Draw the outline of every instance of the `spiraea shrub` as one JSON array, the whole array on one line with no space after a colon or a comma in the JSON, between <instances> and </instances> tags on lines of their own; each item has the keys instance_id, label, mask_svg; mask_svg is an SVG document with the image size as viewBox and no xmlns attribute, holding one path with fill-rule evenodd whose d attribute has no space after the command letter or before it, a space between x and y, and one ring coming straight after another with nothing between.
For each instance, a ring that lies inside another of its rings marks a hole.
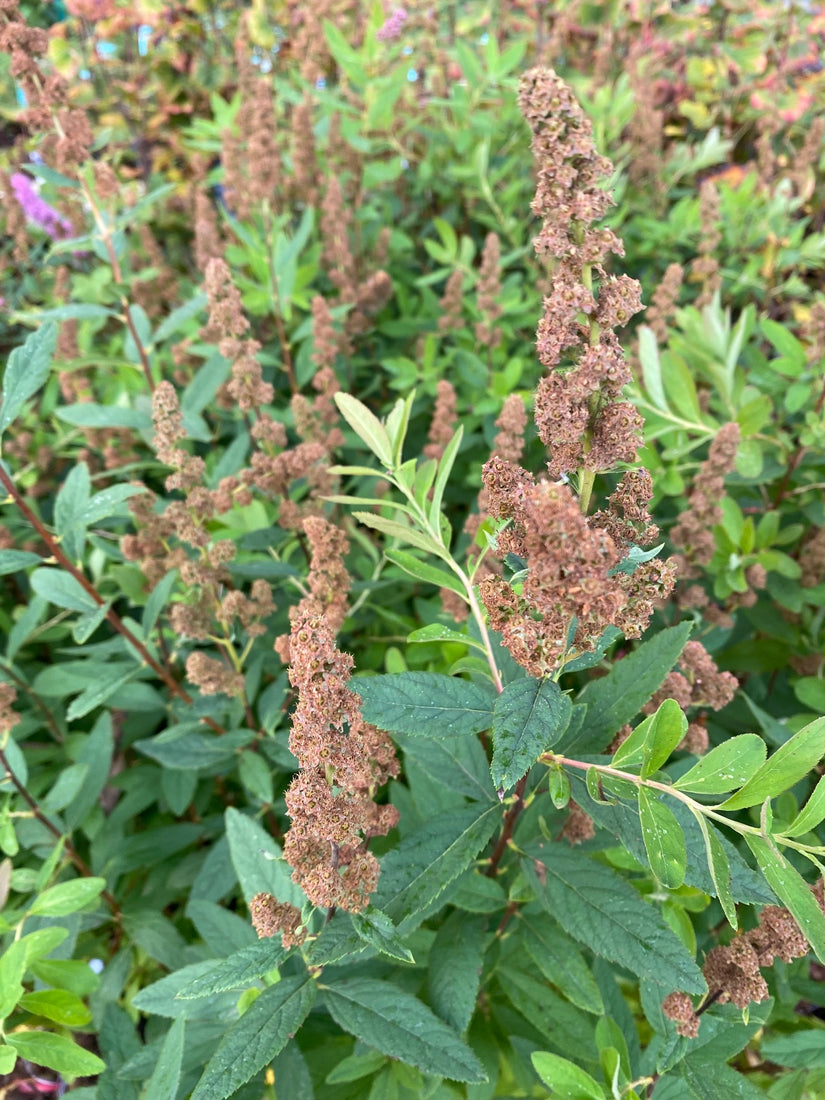
<instances>
[{"instance_id":1,"label":"spiraea shrub","mask_svg":"<svg viewBox=\"0 0 825 1100\"><path fill-rule=\"evenodd\" d=\"M825 306L823 17L813 5L530 3L150 3L0 0L2 399L0 406L0 1093L100 1100L476 1100L541 1096L629 1100L817 1097L825 1091L825 912L821 826L825 816Z\"/></svg>"}]
</instances>

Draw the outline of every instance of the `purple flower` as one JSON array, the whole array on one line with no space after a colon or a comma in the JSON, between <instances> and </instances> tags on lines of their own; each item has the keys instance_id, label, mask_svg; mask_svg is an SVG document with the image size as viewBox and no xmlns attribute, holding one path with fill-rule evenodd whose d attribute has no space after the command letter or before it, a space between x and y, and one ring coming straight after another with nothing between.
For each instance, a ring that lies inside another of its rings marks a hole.
<instances>
[{"instance_id":1,"label":"purple flower","mask_svg":"<svg viewBox=\"0 0 825 1100\"><path fill-rule=\"evenodd\" d=\"M41 198L29 176L23 173L15 172L10 177L11 188L17 201L29 220L40 226L53 240L71 237L73 230L72 224L54 208Z\"/></svg>"},{"instance_id":2,"label":"purple flower","mask_svg":"<svg viewBox=\"0 0 825 1100\"><path fill-rule=\"evenodd\" d=\"M377 32L376 36L379 41L388 41L400 37L405 23L408 17L406 10L402 8L395 8L379 30Z\"/></svg>"}]
</instances>

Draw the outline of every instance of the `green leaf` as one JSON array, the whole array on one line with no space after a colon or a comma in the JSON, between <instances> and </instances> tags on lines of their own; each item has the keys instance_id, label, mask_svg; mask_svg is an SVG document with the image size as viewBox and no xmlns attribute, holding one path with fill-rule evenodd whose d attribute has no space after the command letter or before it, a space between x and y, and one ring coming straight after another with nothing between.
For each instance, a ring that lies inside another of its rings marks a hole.
<instances>
[{"instance_id":1,"label":"green leaf","mask_svg":"<svg viewBox=\"0 0 825 1100\"><path fill-rule=\"evenodd\" d=\"M716 890L716 894L728 922L735 931L738 927L738 919L731 889L731 875L730 864L719 837L714 827L698 809L693 812L702 833L705 844L708 867Z\"/></svg>"},{"instance_id":2,"label":"green leaf","mask_svg":"<svg viewBox=\"0 0 825 1100\"><path fill-rule=\"evenodd\" d=\"M156 624L161 613L169 602L170 597L178 578L178 569L173 569L164 576L155 586L148 598L143 611L142 624L144 632L144 637L147 637Z\"/></svg>"},{"instance_id":3,"label":"green leaf","mask_svg":"<svg viewBox=\"0 0 825 1100\"><path fill-rule=\"evenodd\" d=\"M672 699L665 699L655 713L644 746L644 760L641 772L641 778L647 778L656 773L670 757L673 751L683 738L687 730L687 719L678 703Z\"/></svg>"},{"instance_id":4,"label":"green leaf","mask_svg":"<svg viewBox=\"0 0 825 1100\"><path fill-rule=\"evenodd\" d=\"M35 592L58 607L80 612L95 612L100 605L72 574L53 568L40 568L31 574L30 583Z\"/></svg>"},{"instance_id":5,"label":"green leaf","mask_svg":"<svg viewBox=\"0 0 825 1100\"><path fill-rule=\"evenodd\" d=\"M572 737L569 745L562 741L561 746L566 754L597 752L604 748L621 726L631 721L660 686L679 658L691 629L691 624L686 622L659 632L621 660L613 664L608 674L588 683L577 697L577 705L587 704L586 720L580 732Z\"/></svg>"},{"instance_id":6,"label":"green leaf","mask_svg":"<svg viewBox=\"0 0 825 1100\"><path fill-rule=\"evenodd\" d=\"M500 796L525 774L541 754L554 746L568 726L572 713L572 704L568 695L562 693L557 683L547 678L540 679L527 678L508 683L494 701L493 738L494 747L491 774Z\"/></svg>"},{"instance_id":7,"label":"green leaf","mask_svg":"<svg viewBox=\"0 0 825 1100\"><path fill-rule=\"evenodd\" d=\"M17 550L2 550L0 553L0 575L7 575L25 569L29 566L39 564L43 561L39 555L27 551Z\"/></svg>"},{"instance_id":8,"label":"green leaf","mask_svg":"<svg viewBox=\"0 0 825 1100\"><path fill-rule=\"evenodd\" d=\"M325 1079L325 1084L340 1084L362 1079L367 1076L371 1076L386 1064L387 1058L378 1051L368 1051L362 1054L353 1054L341 1060L330 1072Z\"/></svg>"},{"instance_id":9,"label":"green leaf","mask_svg":"<svg viewBox=\"0 0 825 1100\"><path fill-rule=\"evenodd\" d=\"M400 844L384 856L381 863L381 875L373 903L388 915L402 934L417 926L446 887L471 865L493 834L500 821L501 809L496 803L485 806L471 806L466 809L436 816L403 838Z\"/></svg>"},{"instance_id":10,"label":"green leaf","mask_svg":"<svg viewBox=\"0 0 825 1100\"><path fill-rule=\"evenodd\" d=\"M17 1058L17 1053L14 1048L0 1043L0 1075L4 1075L11 1074L14 1068Z\"/></svg>"},{"instance_id":11,"label":"green leaf","mask_svg":"<svg viewBox=\"0 0 825 1100\"><path fill-rule=\"evenodd\" d=\"M280 849L277 844L255 820L230 806L225 812L226 832L232 860L246 902L259 892L271 893L281 902L288 902L302 909L306 899L302 890L291 881L291 870L282 858Z\"/></svg>"},{"instance_id":12,"label":"green leaf","mask_svg":"<svg viewBox=\"0 0 825 1100\"><path fill-rule=\"evenodd\" d=\"M57 407L54 414L58 419L78 427L101 428L122 428L148 432L152 430L151 414L146 412L119 405L102 405L89 402Z\"/></svg>"},{"instance_id":13,"label":"green leaf","mask_svg":"<svg viewBox=\"0 0 825 1100\"><path fill-rule=\"evenodd\" d=\"M185 1022L182 1016L174 1020L165 1037L154 1069L143 1094L142 1100L176 1100L180 1079L183 1051Z\"/></svg>"},{"instance_id":14,"label":"green leaf","mask_svg":"<svg viewBox=\"0 0 825 1100\"><path fill-rule=\"evenodd\" d=\"M602 1015L605 1010L603 999L593 975L578 947L559 927L557 923L537 906L533 904L523 908L518 913L522 944L545 978L557 987L571 1003L589 1013Z\"/></svg>"},{"instance_id":15,"label":"green leaf","mask_svg":"<svg viewBox=\"0 0 825 1100\"><path fill-rule=\"evenodd\" d=\"M351 916L353 926L358 936L381 953L396 960L411 964L415 962L412 952L402 942L393 923L386 914L371 905L366 909Z\"/></svg>"},{"instance_id":16,"label":"green leaf","mask_svg":"<svg viewBox=\"0 0 825 1100\"><path fill-rule=\"evenodd\" d=\"M531 1057L534 1068L545 1085L549 1087L553 1096L563 1100L605 1100L606 1095L603 1089L592 1076L569 1060L548 1052L534 1052Z\"/></svg>"},{"instance_id":17,"label":"green leaf","mask_svg":"<svg viewBox=\"0 0 825 1100\"><path fill-rule=\"evenodd\" d=\"M431 524L437 528L444 494L463 436L463 426L459 426L450 441L446 446L438 465L438 471L434 482L432 499L429 508L428 517Z\"/></svg>"},{"instance_id":18,"label":"green leaf","mask_svg":"<svg viewBox=\"0 0 825 1100\"><path fill-rule=\"evenodd\" d=\"M358 436L389 470L393 465L392 446L387 432L383 424L365 405L349 394L338 392L333 396L342 415Z\"/></svg>"},{"instance_id":19,"label":"green leaf","mask_svg":"<svg viewBox=\"0 0 825 1100\"><path fill-rule=\"evenodd\" d=\"M84 997L98 988L100 979L85 962L79 960L39 959L30 964L31 971L37 978L51 986L68 989L79 997Z\"/></svg>"},{"instance_id":20,"label":"green leaf","mask_svg":"<svg viewBox=\"0 0 825 1100\"><path fill-rule=\"evenodd\" d=\"M408 635L407 639L408 643L428 643L436 641L449 641L459 643L486 653L485 647L474 638L439 623L432 623L424 627L418 628Z\"/></svg>"},{"instance_id":21,"label":"green leaf","mask_svg":"<svg viewBox=\"0 0 825 1100\"><path fill-rule=\"evenodd\" d=\"M767 748L762 738L755 734L742 734L729 739L711 750L673 784L676 789L692 793L713 795L726 793L739 788L750 779L766 760Z\"/></svg>"},{"instance_id":22,"label":"green leaf","mask_svg":"<svg viewBox=\"0 0 825 1100\"><path fill-rule=\"evenodd\" d=\"M493 686L482 685L458 678L430 672L407 672L395 674L353 678L350 685L361 698L363 716L366 721L388 732L397 732L440 739L467 736L489 729L493 723L493 707L496 696Z\"/></svg>"},{"instance_id":23,"label":"green leaf","mask_svg":"<svg viewBox=\"0 0 825 1100\"><path fill-rule=\"evenodd\" d=\"M739 791L722 803L720 808L728 810L745 808L763 803L766 798L773 798L787 790L816 767L825 752L825 716L811 722L777 749L772 755L750 778Z\"/></svg>"},{"instance_id":24,"label":"green leaf","mask_svg":"<svg viewBox=\"0 0 825 1100\"><path fill-rule=\"evenodd\" d=\"M224 1035L215 1053L210 1059L192 1095L190 1100L225 1100L269 1063L282 1050L304 1021L313 1005L316 995L316 986L304 975L285 979L263 991L242 1016Z\"/></svg>"},{"instance_id":25,"label":"green leaf","mask_svg":"<svg viewBox=\"0 0 825 1100\"><path fill-rule=\"evenodd\" d=\"M106 884L106 879L98 877L85 877L58 884L44 891L35 897L28 911L29 915L36 915L52 917L63 916L77 912L98 899Z\"/></svg>"},{"instance_id":26,"label":"green leaf","mask_svg":"<svg viewBox=\"0 0 825 1100\"><path fill-rule=\"evenodd\" d=\"M825 817L825 777L821 777L806 803L788 827L782 830L782 836L795 837L811 832Z\"/></svg>"},{"instance_id":27,"label":"green leaf","mask_svg":"<svg viewBox=\"0 0 825 1100\"><path fill-rule=\"evenodd\" d=\"M11 1033L6 1036L6 1042L15 1048L19 1056L37 1065L47 1067L66 1077L92 1076L103 1072L107 1066L101 1059L64 1036L41 1031L24 1031Z\"/></svg>"},{"instance_id":28,"label":"green leaf","mask_svg":"<svg viewBox=\"0 0 825 1100\"><path fill-rule=\"evenodd\" d=\"M474 1012L480 983L486 935L486 920L479 918L468 918L467 914L457 911L452 913L440 927L431 946L428 965L429 1001L436 1014L460 1034L465 1033Z\"/></svg>"},{"instance_id":29,"label":"green leaf","mask_svg":"<svg viewBox=\"0 0 825 1100\"><path fill-rule=\"evenodd\" d=\"M2 392L2 403L0 407L0 435L13 422L22 411L26 403L45 383L48 377L57 340L58 326L53 322L47 322L29 335L23 345L14 349L8 359L3 379Z\"/></svg>"},{"instance_id":30,"label":"green leaf","mask_svg":"<svg viewBox=\"0 0 825 1100\"><path fill-rule=\"evenodd\" d=\"M671 988L691 993L705 993L708 987L694 960L654 907L644 901L630 884L609 868L590 859L586 854L565 849L563 845L543 843L526 847L528 857L523 865L540 903L572 937L588 946L596 955L617 963L637 975L669 984Z\"/></svg>"},{"instance_id":31,"label":"green leaf","mask_svg":"<svg viewBox=\"0 0 825 1100\"><path fill-rule=\"evenodd\" d=\"M482 1066L473 1052L448 1026L441 1021L420 1001L394 984L367 978L354 978L322 987L325 1005L336 1023L344 1030L384 1054L416 1067L427 1073L458 1081L477 1083L487 1079Z\"/></svg>"},{"instance_id":32,"label":"green leaf","mask_svg":"<svg viewBox=\"0 0 825 1100\"><path fill-rule=\"evenodd\" d=\"M106 682L100 683L93 683L72 701L66 713L67 721L73 721L83 717L99 706L137 675L138 668L136 667Z\"/></svg>"},{"instance_id":33,"label":"green leaf","mask_svg":"<svg viewBox=\"0 0 825 1100\"><path fill-rule=\"evenodd\" d=\"M825 1030L808 1028L794 1033L779 1035L761 1042L760 1053L764 1059L783 1066L809 1069L825 1067Z\"/></svg>"},{"instance_id":34,"label":"green leaf","mask_svg":"<svg viewBox=\"0 0 825 1100\"><path fill-rule=\"evenodd\" d=\"M90 1021L92 1016L88 1008L79 997L72 993L62 989L38 990L24 995L19 1000L20 1007L37 1016L41 1016L68 1027L81 1027Z\"/></svg>"},{"instance_id":35,"label":"green leaf","mask_svg":"<svg viewBox=\"0 0 825 1100\"><path fill-rule=\"evenodd\" d=\"M681 827L670 809L643 785L638 791L638 799L642 834L651 868L661 883L669 889L676 889L684 883L687 860L686 842Z\"/></svg>"},{"instance_id":36,"label":"green leaf","mask_svg":"<svg viewBox=\"0 0 825 1100\"><path fill-rule=\"evenodd\" d=\"M461 595L465 595L464 589L458 577L451 573L427 562L422 561L409 552L397 549L390 549L385 552L387 559L397 565L406 572L417 579L442 587L447 588Z\"/></svg>"},{"instance_id":37,"label":"green leaf","mask_svg":"<svg viewBox=\"0 0 825 1100\"><path fill-rule=\"evenodd\" d=\"M669 412L669 407L662 383L662 376L658 345L653 330L644 324L638 327L639 351L644 387L654 406L665 412Z\"/></svg>"},{"instance_id":38,"label":"green leaf","mask_svg":"<svg viewBox=\"0 0 825 1100\"><path fill-rule=\"evenodd\" d=\"M760 869L772 890L791 913L820 962L825 962L825 917L807 883L784 856L762 836L746 833L745 840L756 858Z\"/></svg>"},{"instance_id":39,"label":"green leaf","mask_svg":"<svg viewBox=\"0 0 825 1100\"><path fill-rule=\"evenodd\" d=\"M26 970L26 949L20 941L11 942L0 957L0 1020L10 1015L14 1009L23 991L22 981Z\"/></svg>"},{"instance_id":40,"label":"green leaf","mask_svg":"<svg viewBox=\"0 0 825 1100\"><path fill-rule=\"evenodd\" d=\"M444 553L443 548L430 536L423 533L412 527L377 514L357 511L353 513L354 517L365 525L393 538L398 538L428 553L443 557Z\"/></svg>"},{"instance_id":41,"label":"green leaf","mask_svg":"<svg viewBox=\"0 0 825 1100\"><path fill-rule=\"evenodd\" d=\"M513 953L507 955L507 964L500 967L497 972L498 982L512 1004L525 1019L542 1034L553 1047L581 1061L592 1061L595 1034L592 1020L549 988L546 982L539 978L530 970L526 970L516 944L509 950Z\"/></svg>"}]
</instances>

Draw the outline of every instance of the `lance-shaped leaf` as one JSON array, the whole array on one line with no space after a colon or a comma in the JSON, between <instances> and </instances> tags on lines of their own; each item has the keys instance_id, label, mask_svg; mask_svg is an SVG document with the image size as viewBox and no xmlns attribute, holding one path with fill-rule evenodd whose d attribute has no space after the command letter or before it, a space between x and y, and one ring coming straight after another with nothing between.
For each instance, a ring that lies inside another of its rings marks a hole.
<instances>
[{"instance_id":1,"label":"lance-shaped leaf","mask_svg":"<svg viewBox=\"0 0 825 1100\"><path fill-rule=\"evenodd\" d=\"M358 436L386 467L391 468L393 464L393 450L387 430L378 418L365 405L349 394L338 392L333 396L342 415Z\"/></svg>"},{"instance_id":2,"label":"lance-shaped leaf","mask_svg":"<svg viewBox=\"0 0 825 1100\"><path fill-rule=\"evenodd\" d=\"M359 512L352 513L362 523L390 537L402 539L417 548L444 558L445 551L432 537L410 526L374 513Z\"/></svg>"},{"instance_id":3,"label":"lance-shaped leaf","mask_svg":"<svg viewBox=\"0 0 825 1100\"><path fill-rule=\"evenodd\" d=\"M654 715L644 747L644 760L641 772L642 779L652 775L662 767L687 732L687 719L678 703L672 699L665 699Z\"/></svg>"},{"instance_id":4,"label":"lance-shaped leaf","mask_svg":"<svg viewBox=\"0 0 825 1100\"><path fill-rule=\"evenodd\" d=\"M372 905L361 912L351 914L352 925L359 937L383 954L391 958L411 964L415 962L412 952L404 944L390 918L383 912Z\"/></svg>"},{"instance_id":5,"label":"lance-shaped leaf","mask_svg":"<svg viewBox=\"0 0 825 1100\"><path fill-rule=\"evenodd\" d=\"M762 804L766 798L773 798L788 789L805 776L818 764L825 752L825 716L812 722L794 735L779 748L772 755L750 778L741 789L723 803L720 807L727 810L740 809Z\"/></svg>"},{"instance_id":6,"label":"lance-shaped leaf","mask_svg":"<svg viewBox=\"0 0 825 1100\"><path fill-rule=\"evenodd\" d=\"M820 962L825 963L825 917L807 883L780 851L763 836L747 833L745 839L769 885L793 916L803 934L807 939Z\"/></svg>"},{"instance_id":7,"label":"lance-shaped leaf","mask_svg":"<svg viewBox=\"0 0 825 1100\"><path fill-rule=\"evenodd\" d=\"M686 842L681 827L670 809L646 787L640 787L638 791L639 812L643 838L651 868L661 883L669 889L677 889L684 883L687 860Z\"/></svg>"},{"instance_id":8,"label":"lance-shaped leaf","mask_svg":"<svg viewBox=\"0 0 825 1100\"><path fill-rule=\"evenodd\" d=\"M825 817L825 777L821 777L804 806L786 829L782 830L782 835L790 837L800 836L814 829Z\"/></svg>"},{"instance_id":9,"label":"lance-shaped leaf","mask_svg":"<svg viewBox=\"0 0 825 1100\"><path fill-rule=\"evenodd\" d=\"M465 590L458 577L447 571L422 560L407 551L396 549L386 551L386 558L415 578L440 587L445 587L460 594L465 596Z\"/></svg>"},{"instance_id":10,"label":"lance-shaped leaf","mask_svg":"<svg viewBox=\"0 0 825 1100\"><path fill-rule=\"evenodd\" d=\"M275 969L286 957L289 952L282 947L279 938L262 940L244 947L223 959L213 961L211 967L192 979L175 994L175 999L186 1000L210 997L217 993L250 985L257 979Z\"/></svg>"},{"instance_id":11,"label":"lance-shaped leaf","mask_svg":"<svg viewBox=\"0 0 825 1100\"><path fill-rule=\"evenodd\" d=\"M468 1083L480 1083L487 1079L483 1067L470 1047L465 1043L423 1003L394 984L369 978L353 978L322 987L325 1004L333 1018L340 1027L368 1045L387 1055L419 1068L426 1073ZM201 1100L196 1094L192 1100Z\"/></svg>"},{"instance_id":12,"label":"lance-shaped leaf","mask_svg":"<svg viewBox=\"0 0 825 1100\"><path fill-rule=\"evenodd\" d=\"M26 403L44 384L48 377L52 358L56 346L58 327L54 322L49 321L30 334L23 345L14 349L8 359L3 379L2 400L0 407L0 434L4 431L22 411Z\"/></svg>"},{"instance_id":13,"label":"lance-shaped leaf","mask_svg":"<svg viewBox=\"0 0 825 1100\"><path fill-rule=\"evenodd\" d=\"M487 927L486 920L455 910L438 930L429 954L429 1000L436 1013L460 1034L466 1030L475 1009L481 976Z\"/></svg>"},{"instance_id":14,"label":"lance-shaped leaf","mask_svg":"<svg viewBox=\"0 0 825 1100\"><path fill-rule=\"evenodd\" d=\"M225 1100L263 1068L268 1065L294 1035L310 1011L316 995L316 986L304 975L283 980L265 990L252 1004L245 1013L225 1034L192 1094L191 1100Z\"/></svg>"},{"instance_id":15,"label":"lance-shaped leaf","mask_svg":"<svg viewBox=\"0 0 825 1100\"><path fill-rule=\"evenodd\" d=\"M611 869L579 852L567 850L562 844L543 842L527 846L523 867L540 903L574 939L585 944L597 955L619 964L637 975L668 984L671 988L691 993L705 993L707 985L696 962L653 906L644 901L633 887Z\"/></svg>"},{"instance_id":16,"label":"lance-shaped leaf","mask_svg":"<svg viewBox=\"0 0 825 1100\"><path fill-rule=\"evenodd\" d=\"M406 672L397 674L353 678L350 686L361 698L361 712L366 721L384 730L439 739L472 735L490 728L493 723L493 706L496 695L493 685L482 685L458 678L431 672Z\"/></svg>"},{"instance_id":17,"label":"lance-shaped leaf","mask_svg":"<svg viewBox=\"0 0 825 1100\"><path fill-rule=\"evenodd\" d=\"M711 750L673 784L679 790L698 794L717 795L738 789L749 780L765 761L767 750L764 740L755 734L743 734L729 739Z\"/></svg>"},{"instance_id":18,"label":"lance-shaped leaf","mask_svg":"<svg viewBox=\"0 0 825 1100\"><path fill-rule=\"evenodd\" d=\"M606 1094L601 1085L589 1074L574 1063L558 1055L548 1052L536 1052L531 1055L532 1064L543 1083L551 1089L552 1095L560 1100L605 1100Z\"/></svg>"},{"instance_id":19,"label":"lance-shaped leaf","mask_svg":"<svg viewBox=\"0 0 825 1100\"><path fill-rule=\"evenodd\" d=\"M539 679L527 678L508 683L495 700L493 727L494 750L491 770L492 780L501 794L512 786L530 769L540 755L558 742L568 725L572 712L572 703L555 682L547 678Z\"/></svg>"},{"instance_id":20,"label":"lance-shaped leaf","mask_svg":"<svg viewBox=\"0 0 825 1100\"><path fill-rule=\"evenodd\" d=\"M738 927L738 919L731 887L732 878L730 864L723 846L713 826L699 810L694 810L694 816L700 828L705 843L708 866L716 890L716 894L728 922L735 931Z\"/></svg>"}]
</instances>

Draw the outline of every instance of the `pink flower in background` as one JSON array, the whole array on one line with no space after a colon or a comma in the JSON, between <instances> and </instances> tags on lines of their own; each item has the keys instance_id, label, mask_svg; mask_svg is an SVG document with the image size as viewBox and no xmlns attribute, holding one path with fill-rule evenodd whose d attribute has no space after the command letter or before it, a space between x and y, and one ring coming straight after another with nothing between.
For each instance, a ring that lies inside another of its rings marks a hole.
<instances>
[{"instance_id":1,"label":"pink flower in background","mask_svg":"<svg viewBox=\"0 0 825 1100\"><path fill-rule=\"evenodd\" d=\"M404 8L395 8L382 26L377 32L376 38L381 41L388 41L398 38L402 34L404 24L409 16Z\"/></svg>"},{"instance_id":2,"label":"pink flower in background","mask_svg":"<svg viewBox=\"0 0 825 1100\"><path fill-rule=\"evenodd\" d=\"M17 201L29 220L43 228L48 235L55 239L67 238L74 232L71 223L41 197L29 176L23 173L15 172L10 177L11 188Z\"/></svg>"}]
</instances>

